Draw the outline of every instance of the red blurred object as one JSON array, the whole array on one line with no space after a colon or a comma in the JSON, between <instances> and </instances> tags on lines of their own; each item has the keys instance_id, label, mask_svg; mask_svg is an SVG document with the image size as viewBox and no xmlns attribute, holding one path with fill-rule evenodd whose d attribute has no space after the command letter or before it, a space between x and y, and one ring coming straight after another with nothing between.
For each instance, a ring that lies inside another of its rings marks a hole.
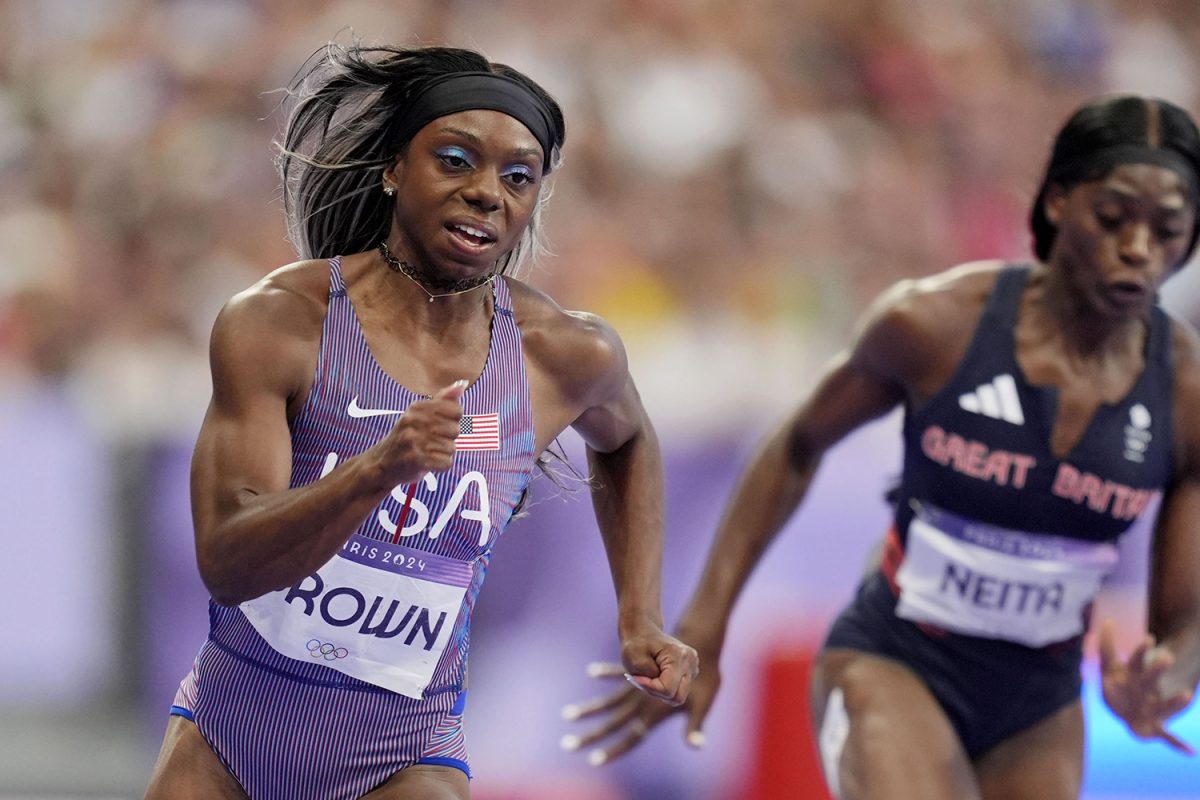
<instances>
[{"instance_id":1,"label":"red blurred object","mask_svg":"<svg viewBox=\"0 0 1200 800\"><path fill-rule=\"evenodd\" d=\"M790 642L768 652L763 667L757 706L758 725L745 788L737 800L833 800L824 783L818 752L810 722L809 685L816 648L810 644Z\"/></svg>"}]
</instances>

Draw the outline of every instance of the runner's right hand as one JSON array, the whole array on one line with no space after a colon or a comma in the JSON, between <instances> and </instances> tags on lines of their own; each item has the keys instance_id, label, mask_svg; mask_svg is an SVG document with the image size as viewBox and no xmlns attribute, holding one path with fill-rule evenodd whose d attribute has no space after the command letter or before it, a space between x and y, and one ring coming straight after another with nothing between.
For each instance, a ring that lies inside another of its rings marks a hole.
<instances>
[{"instance_id":1,"label":"runner's right hand","mask_svg":"<svg viewBox=\"0 0 1200 800\"><path fill-rule=\"evenodd\" d=\"M389 433L378 445L377 454L392 484L406 484L420 480L426 473L442 471L451 468L456 450L454 442L459 435L462 415L461 397L468 384L468 380L459 380L437 392L430 398L413 403L403 414Z\"/></svg>"}]
</instances>

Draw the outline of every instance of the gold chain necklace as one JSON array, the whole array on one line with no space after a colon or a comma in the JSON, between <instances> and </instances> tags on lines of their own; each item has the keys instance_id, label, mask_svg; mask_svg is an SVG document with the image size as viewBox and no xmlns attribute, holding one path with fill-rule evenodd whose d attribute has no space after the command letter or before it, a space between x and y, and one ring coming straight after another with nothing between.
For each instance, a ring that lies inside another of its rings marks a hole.
<instances>
[{"instance_id":1,"label":"gold chain necklace","mask_svg":"<svg viewBox=\"0 0 1200 800\"><path fill-rule=\"evenodd\" d=\"M491 283L496 273L490 273L480 276L453 281L443 280L422 274L405 261L399 259L393 254L385 241L381 241L377 246L382 257L391 270L404 275L420 288L429 298L428 302L432 303L434 299L469 292ZM429 291L426 284L436 289L445 289L446 291L435 293Z\"/></svg>"}]
</instances>

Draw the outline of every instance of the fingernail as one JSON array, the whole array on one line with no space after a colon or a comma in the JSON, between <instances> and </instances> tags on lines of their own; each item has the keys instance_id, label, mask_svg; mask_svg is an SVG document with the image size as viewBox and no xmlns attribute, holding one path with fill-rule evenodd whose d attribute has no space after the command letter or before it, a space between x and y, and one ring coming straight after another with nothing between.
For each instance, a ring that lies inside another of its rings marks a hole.
<instances>
[{"instance_id":1,"label":"fingernail","mask_svg":"<svg viewBox=\"0 0 1200 800\"><path fill-rule=\"evenodd\" d=\"M1161 653L1170 653L1167 647L1154 646L1146 650L1143 655L1142 664L1143 667L1148 667L1158 658Z\"/></svg>"},{"instance_id":2,"label":"fingernail","mask_svg":"<svg viewBox=\"0 0 1200 800\"><path fill-rule=\"evenodd\" d=\"M587 760L590 765L596 767L603 765L607 760L607 756L603 750L593 750L587 755Z\"/></svg>"},{"instance_id":3,"label":"fingernail","mask_svg":"<svg viewBox=\"0 0 1200 800\"><path fill-rule=\"evenodd\" d=\"M691 747L698 748L702 748L706 743L706 737L702 732L694 731L687 734L687 742Z\"/></svg>"},{"instance_id":4,"label":"fingernail","mask_svg":"<svg viewBox=\"0 0 1200 800\"><path fill-rule=\"evenodd\" d=\"M574 704L570 704L563 707L561 713L563 719L568 720L573 720L578 719L581 713L581 710L579 706Z\"/></svg>"},{"instance_id":5,"label":"fingernail","mask_svg":"<svg viewBox=\"0 0 1200 800\"><path fill-rule=\"evenodd\" d=\"M579 736L572 734L565 734L560 740L560 747L565 750L570 751L575 751L580 747L581 741Z\"/></svg>"}]
</instances>

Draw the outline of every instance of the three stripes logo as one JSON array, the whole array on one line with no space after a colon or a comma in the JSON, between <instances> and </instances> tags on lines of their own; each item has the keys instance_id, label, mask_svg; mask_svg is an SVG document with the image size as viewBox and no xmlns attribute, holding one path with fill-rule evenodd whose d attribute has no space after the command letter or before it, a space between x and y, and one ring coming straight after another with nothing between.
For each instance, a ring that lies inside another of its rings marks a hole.
<instances>
[{"instance_id":1,"label":"three stripes logo","mask_svg":"<svg viewBox=\"0 0 1200 800\"><path fill-rule=\"evenodd\" d=\"M1022 426L1025 420L1014 378L1008 374L1002 374L995 377L990 381L977 387L974 391L961 394L958 400L960 407L967 411Z\"/></svg>"}]
</instances>

